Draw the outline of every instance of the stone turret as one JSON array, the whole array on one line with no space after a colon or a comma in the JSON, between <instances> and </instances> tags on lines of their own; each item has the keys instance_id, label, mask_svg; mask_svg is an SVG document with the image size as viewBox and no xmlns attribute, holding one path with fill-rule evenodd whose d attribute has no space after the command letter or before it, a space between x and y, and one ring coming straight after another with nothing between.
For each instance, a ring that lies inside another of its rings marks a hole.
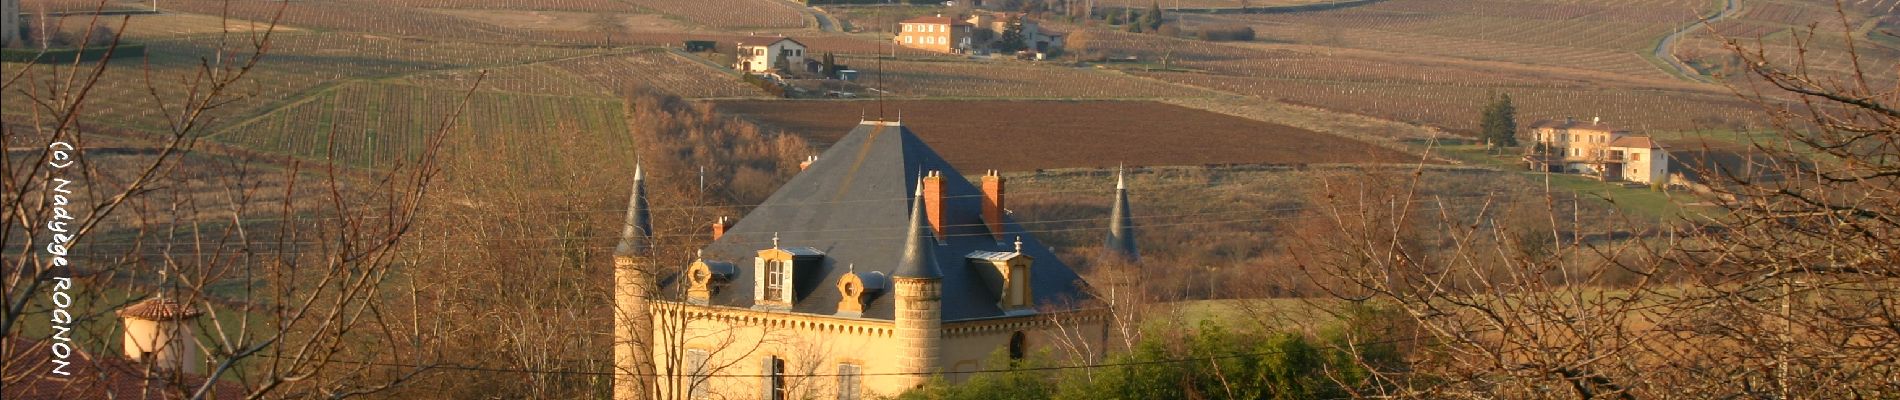
<instances>
[{"instance_id":1,"label":"stone turret","mask_svg":"<svg viewBox=\"0 0 1900 400\"><path fill-rule=\"evenodd\" d=\"M116 311L124 325L123 346L125 357L149 366L154 370L202 375L204 371L203 359L194 334L192 320L201 315L203 311L160 295Z\"/></svg>"},{"instance_id":2,"label":"stone turret","mask_svg":"<svg viewBox=\"0 0 1900 400\"><path fill-rule=\"evenodd\" d=\"M896 299L894 320L895 336L902 351L900 358L901 372L912 374L904 376L907 388L921 385L929 379L929 375L937 372L941 365L942 307L941 299L943 274L931 253L931 245L924 241L929 228L925 224L923 187L920 181L913 203L902 256L893 275Z\"/></svg>"},{"instance_id":3,"label":"stone turret","mask_svg":"<svg viewBox=\"0 0 1900 400\"><path fill-rule=\"evenodd\" d=\"M1134 263L1139 261L1139 252L1136 242L1134 226L1129 208L1127 189L1124 173L1118 169L1116 192L1110 218L1110 227L1107 236L1105 246L1112 254L1122 257L1127 263Z\"/></svg>"},{"instance_id":4,"label":"stone turret","mask_svg":"<svg viewBox=\"0 0 1900 400\"><path fill-rule=\"evenodd\" d=\"M1139 265L1139 250L1136 242L1134 226L1130 209L1125 173L1118 169L1115 195L1111 209L1109 228L1104 245L1104 251L1108 258L1104 265L1110 272L1100 277L1100 296L1114 308L1131 309L1135 303L1141 301L1140 288L1143 277L1143 272Z\"/></svg>"},{"instance_id":5,"label":"stone turret","mask_svg":"<svg viewBox=\"0 0 1900 400\"><path fill-rule=\"evenodd\" d=\"M614 303L615 321L615 371L625 373L614 377L614 399L619 400L645 399L651 397L652 389L649 384L655 370L652 360L653 322L648 302L651 295L656 292L654 274L656 267L652 262L652 230L644 185L644 171L637 165L621 237L613 255L615 283Z\"/></svg>"}]
</instances>

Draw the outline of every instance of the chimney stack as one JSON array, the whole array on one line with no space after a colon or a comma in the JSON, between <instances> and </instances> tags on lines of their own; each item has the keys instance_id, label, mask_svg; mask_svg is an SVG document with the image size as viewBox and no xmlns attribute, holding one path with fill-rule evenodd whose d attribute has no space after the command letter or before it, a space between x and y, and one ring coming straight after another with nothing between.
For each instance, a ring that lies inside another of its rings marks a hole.
<instances>
[{"instance_id":1,"label":"chimney stack","mask_svg":"<svg viewBox=\"0 0 1900 400\"><path fill-rule=\"evenodd\" d=\"M732 227L732 221L727 217L722 216L712 224L712 240L718 240Z\"/></svg>"},{"instance_id":2,"label":"chimney stack","mask_svg":"<svg viewBox=\"0 0 1900 400\"><path fill-rule=\"evenodd\" d=\"M807 169L817 160L817 156L809 156L799 164L800 171L803 171Z\"/></svg>"},{"instance_id":3,"label":"chimney stack","mask_svg":"<svg viewBox=\"0 0 1900 400\"><path fill-rule=\"evenodd\" d=\"M930 171L923 179L922 197L927 219L934 236L939 240L943 240L943 203L942 180L941 171Z\"/></svg>"},{"instance_id":4,"label":"chimney stack","mask_svg":"<svg viewBox=\"0 0 1900 400\"><path fill-rule=\"evenodd\" d=\"M1006 210L1005 193L1005 181L996 170L988 170L981 180L981 187L984 194L982 216L993 238L1000 241L1004 239L1003 216Z\"/></svg>"}]
</instances>

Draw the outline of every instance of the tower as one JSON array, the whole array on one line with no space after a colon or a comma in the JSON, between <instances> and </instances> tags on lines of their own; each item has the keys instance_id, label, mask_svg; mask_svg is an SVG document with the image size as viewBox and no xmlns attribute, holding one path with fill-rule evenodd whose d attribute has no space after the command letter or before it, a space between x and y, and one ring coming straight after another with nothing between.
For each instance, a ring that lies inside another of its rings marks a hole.
<instances>
[{"instance_id":1,"label":"tower","mask_svg":"<svg viewBox=\"0 0 1900 400\"><path fill-rule=\"evenodd\" d=\"M1111 210L1110 225L1106 240L1105 247L1114 255L1131 264L1139 261L1139 251L1136 243L1133 220L1130 211L1124 172L1118 167L1116 190L1115 196Z\"/></svg>"},{"instance_id":2,"label":"tower","mask_svg":"<svg viewBox=\"0 0 1900 400\"><path fill-rule=\"evenodd\" d=\"M895 336L901 349L900 363L907 388L921 385L941 366L941 314L942 273L933 256L929 245L923 242L926 231L922 182L920 182L914 198L903 252L893 276L896 299L894 320Z\"/></svg>"},{"instance_id":3,"label":"tower","mask_svg":"<svg viewBox=\"0 0 1900 400\"><path fill-rule=\"evenodd\" d=\"M654 391L651 383L655 373L653 359L653 320L648 301L651 295L656 292L652 257L652 230L644 185L644 170L636 163L635 176L620 240L613 255L615 284L614 289L614 351L615 355L614 398L618 400L648 399Z\"/></svg>"},{"instance_id":4,"label":"tower","mask_svg":"<svg viewBox=\"0 0 1900 400\"><path fill-rule=\"evenodd\" d=\"M1103 285L1101 297L1109 303L1111 308L1121 310L1133 310L1140 300L1142 271L1139 267L1139 251L1136 243L1134 225L1130 209L1125 173L1118 168L1115 195L1111 209L1109 227L1104 246L1104 253L1108 256L1103 266L1109 269L1101 278Z\"/></svg>"},{"instance_id":5,"label":"tower","mask_svg":"<svg viewBox=\"0 0 1900 400\"><path fill-rule=\"evenodd\" d=\"M181 303L161 295L121 309L116 312L124 324L123 349L126 357L150 366L153 370L201 374L205 371L201 355L191 322L203 312L188 304Z\"/></svg>"}]
</instances>

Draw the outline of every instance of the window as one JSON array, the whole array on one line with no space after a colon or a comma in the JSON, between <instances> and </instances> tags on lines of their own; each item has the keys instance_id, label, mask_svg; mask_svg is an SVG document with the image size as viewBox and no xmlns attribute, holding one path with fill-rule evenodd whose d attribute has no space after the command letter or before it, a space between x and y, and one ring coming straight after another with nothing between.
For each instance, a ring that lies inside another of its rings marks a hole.
<instances>
[{"instance_id":1,"label":"window","mask_svg":"<svg viewBox=\"0 0 1900 400\"><path fill-rule=\"evenodd\" d=\"M1009 357L1012 362L1022 360L1026 354L1026 339L1023 332L1017 331L1012 334L1009 344Z\"/></svg>"},{"instance_id":2,"label":"window","mask_svg":"<svg viewBox=\"0 0 1900 400\"><path fill-rule=\"evenodd\" d=\"M767 274L763 298L778 301L783 298L785 275L788 272L786 267L787 261L767 261Z\"/></svg>"},{"instance_id":3,"label":"window","mask_svg":"<svg viewBox=\"0 0 1900 400\"><path fill-rule=\"evenodd\" d=\"M1028 279L1026 268L1019 267L1011 268L1011 274L1009 281L1011 286L1010 290L1010 306L1024 306L1028 303L1027 299Z\"/></svg>"},{"instance_id":4,"label":"window","mask_svg":"<svg viewBox=\"0 0 1900 400\"><path fill-rule=\"evenodd\" d=\"M704 350L690 349L686 352L687 370L691 378L689 391L692 398L705 398L707 394L708 388L707 380L709 375L707 370L708 366L709 356L708 352Z\"/></svg>"},{"instance_id":5,"label":"window","mask_svg":"<svg viewBox=\"0 0 1900 400\"><path fill-rule=\"evenodd\" d=\"M861 366L841 363L838 369L839 382L838 383L838 400L858 400L860 396Z\"/></svg>"},{"instance_id":6,"label":"window","mask_svg":"<svg viewBox=\"0 0 1900 400\"><path fill-rule=\"evenodd\" d=\"M904 24L903 27L903 31L906 32L912 32L913 30L914 25L908 24Z\"/></svg>"},{"instance_id":7,"label":"window","mask_svg":"<svg viewBox=\"0 0 1900 400\"><path fill-rule=\"evenodd\" d=\"M906 45L907 44L914 44L914 37L908 36L904 37Z\"/></svg>"},{"instance_id":8,"label":"window","mask_svg":"<svg viewBox=\"0 0 1900 400\"><path fill-rule=\"evenodd\" d=\"M1641 153L1631 153L1629 154L1631 162L1632 161L1641 161Z\"/></svg>"},{"instance_id":9,"label":"window","mask_svg":"<svg viewBox=\"0 0 1900 400\"><path fill-rule=\"evenodd\" d=\"M785 360L777 357L771 357L769 360L770 367L768 384L770 385L770 400L785 400L789 399L785 376Z\"/></svg>"},{"instance_id":10,"label":"window","mask_svg":"<svg viewBox=\"0 0 1900 400\"><path fill-rule=\"evenodd\" d=\"M763 48L755 48L754 55L757 56L763 56L765 53L765 49Z\"/></svg>"}]
</instances>

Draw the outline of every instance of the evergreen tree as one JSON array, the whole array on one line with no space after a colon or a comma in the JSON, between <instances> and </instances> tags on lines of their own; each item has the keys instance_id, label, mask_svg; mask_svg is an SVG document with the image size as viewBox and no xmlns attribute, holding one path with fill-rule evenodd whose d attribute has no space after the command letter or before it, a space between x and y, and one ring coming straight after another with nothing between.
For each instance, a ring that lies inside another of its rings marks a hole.
<instances>
[{"instance_id":1,"label":"evergreen tree","mask_svg":"<svg viewBox=\"0 0 1900 400\"><path fill-rule=\"evenodd\" d=\"M1492 101L1483 109L1481 119L1481 136L1489 145L1496 146L1513 147L1518 145L1516 137L1517 126L1515 120L1515 109L1508 94L1501 94L1492 97Z\"/></svg>"},{"instance_id":2,"label":"evergreen tree","mask_svg":"<svg viewBox=\"0 0 1900 400\"><path fill-rule=\"evenodd\" d=\"M1013 53L1025 49L1025 39L1022 30L1022 22L1021 18L1017 18L1010 23L997 41L993 46L998 52Z\"/></svg>"},{"instance_id":3,"label":"evergreen tree","mask_svg":"<svg viewBox=\"0 0 1900 400\"><path fill-rule=\"evenodd\" d=\"M1153 32L1158 31L1164 21L1163 13L1157 2L1152 2L1148 12L1143 17L1145 31Z\"/></svg>"},{"instance_id":4,"label":"evergreen tree","mask_svg":"<svg viewBox=\"0 0 1900 400\"><path fill-rule=\"evenodd\" d=\"M822 73L829 78L837 78L837 68L833 54L830 52L825 52L823 59L823 69Z\"/></svg>"}]
</instances>

